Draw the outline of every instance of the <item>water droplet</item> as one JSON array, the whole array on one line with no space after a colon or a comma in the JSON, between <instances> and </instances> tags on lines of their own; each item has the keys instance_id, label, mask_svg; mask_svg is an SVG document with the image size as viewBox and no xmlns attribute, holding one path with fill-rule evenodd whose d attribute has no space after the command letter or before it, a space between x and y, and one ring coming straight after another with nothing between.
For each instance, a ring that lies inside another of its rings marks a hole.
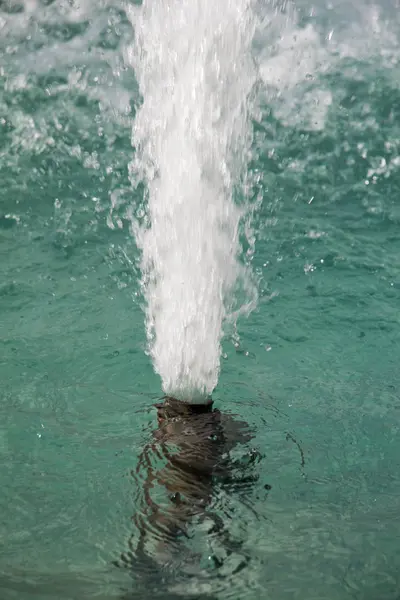
<instances>
[{"instance_id":1,"label":"water droplet","mask_svg":"<svg viewBox=\"0 0 400 600\"><path fill-rule=\"evenodd\" d=\"M315 268L316 267L312 264L307 264L307 262L304 266L304 271L306 274L314 272Z\"/></svg>"}]
</instances>

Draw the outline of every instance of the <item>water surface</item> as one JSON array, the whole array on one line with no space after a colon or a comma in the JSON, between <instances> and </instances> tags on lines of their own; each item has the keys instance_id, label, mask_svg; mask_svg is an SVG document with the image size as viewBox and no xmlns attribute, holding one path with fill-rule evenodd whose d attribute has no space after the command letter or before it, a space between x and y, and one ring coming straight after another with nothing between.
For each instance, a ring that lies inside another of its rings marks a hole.
<instances>
[{"instance_id":1,"label":"water surface","mask_svg":"<svg viewBox=\"0 0 400 600\"><path fill-rule=\"evenodd\" d=\"M153 596L263 599L396 600L399 592L399 418L398 399L400 247L399 222L399 30L395 3L382 6L336 4L331 8L301 3L299 16L260 4L268 18L257 42L262 88L259 95L260 119L254 126L253 158L248 168L258 175L258 189L262 202L255 221L256 242L252 265L259 278L259 307L238 324L239 337L226 335L218 387L213 395L218 407L246 421L256 430L250 446L263 456L254 468L259 480L229 493L217 487L212 506L238 544L237 553L226 559L223 547L194 522L188 548L202 554L192 573L170 570L146 583ZM132 158L131 131L138 91L135 76L124 60L124 51L132 42L132 26L119 3L2 2L0 29L0 343L1 396L0 411L0 587L2 599L55 599L146 597L139 575L112 567L131 535L137 490L130 474L157 423L153 404L163 392L148 355L136 260L137 252L127 210L139 200L128 179L128 165ZM250 447L237 448L237 457L245 460ZM217 568L207 557L219 555L224 564ZM246 567L235 573L240 556L246 556Z\"/></svg>"}]
</instances>

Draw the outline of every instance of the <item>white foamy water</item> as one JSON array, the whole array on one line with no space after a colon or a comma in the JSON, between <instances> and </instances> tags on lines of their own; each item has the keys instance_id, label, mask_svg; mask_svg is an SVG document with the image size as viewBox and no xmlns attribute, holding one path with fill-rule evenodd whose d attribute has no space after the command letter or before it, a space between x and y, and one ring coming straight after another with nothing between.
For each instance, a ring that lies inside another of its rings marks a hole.
<instances>
[{"instance_id":1,"label":"white foamy water","mask_svg":"<svg viewBox=\"0 0 400 600\"><path fill-rule=\"evenodd\" d=\"M257 78L250 50L255 28L255 18L248 0L147 0L131 17L135 30L135 43L127 52L127 59L136 72L143 101L136 117L132 141L137 154L130 168L133 182L144 181L147 191L147 217L145 225L136 224L135 235L142 254L142 266L149 348L156 372L160 375L165 393L191 402L204 400L216 386L219 373L223 323L228 314L233 292L239 281L245 288L248 275L240 260L239 226L246 213L246 203L235 203L234 195L245 171L251 143L249 116L250 96Z\"/></svg>"}]
</instances>

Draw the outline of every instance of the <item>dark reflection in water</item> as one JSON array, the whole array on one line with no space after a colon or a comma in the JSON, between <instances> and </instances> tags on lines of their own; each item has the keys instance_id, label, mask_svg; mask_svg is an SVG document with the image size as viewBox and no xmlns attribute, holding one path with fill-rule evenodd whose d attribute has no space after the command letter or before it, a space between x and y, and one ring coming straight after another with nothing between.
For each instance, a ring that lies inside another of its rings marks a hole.
<instances>
[{"instance_id":1,"label":"dark reflection in water","mask_svg":"<svg viewBox=\"0 0 400 600\"><path fill-rule=\"evenodd\" d=\"M233 449L240 444L248 444L254 435L246 423L214 409L211 401L206 405L188 405L168 397L157 406L158 428L153 431L152 438L141 453L136 469L131 472L137 483L138 494L135 503L136 512L132 518L135 528L128 542L129 547L114 564L130 570L135 583L134 588L123 596L124 600L144 596L137 586L144 585L150 597L174 598L167 591L168 582L189 581L194 574L202 572L201 555L190 549L191 527L194 523L207 529L206 535L217 537L226 557L240 550L241 543L231 537L225 519L212 508L214 498L217 491L226 488L231 493L237 490L249 489L258 478L254 468L260 457L258 452L248 448L245 455L235 459L231 454ZM217 575L225 560L212 554L207 559L207 564ZM243 552L231 575L240 571L246 566L249 558Z\"/></svg>"}]
</instances>

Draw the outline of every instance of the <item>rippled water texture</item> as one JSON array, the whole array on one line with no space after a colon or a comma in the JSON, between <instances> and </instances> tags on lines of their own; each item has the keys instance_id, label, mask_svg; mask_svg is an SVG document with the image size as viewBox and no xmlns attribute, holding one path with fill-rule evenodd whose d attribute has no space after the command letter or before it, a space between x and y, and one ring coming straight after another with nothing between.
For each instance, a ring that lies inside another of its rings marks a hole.
<instances>
[{"instance_id":1,"label":"rippled water texture","mask_svg":"<svg viewBox=\"0 0 400 600\"><path fill-rule=\"evenodd\" d=\"M166 469L169 485L180 485L180 472L171 471L175 454L191 451L172 430L164 447L154 404L163 392L148 355L137 248L131 226L141 207L143 188L132 189L128 168L133 158L132 127L140 99L135 73L125 57L134 40L134 24L119 2L8 0L0 2L0 486L0 596L2 600L48 600L178 598L273 600L397 600L399 596L399 391L400 187L399 7L397 2L296 3L296 7L258 2L255 8L259 22L252 49L258 77L253 126L250 196L261 201L254 219L254 244L242 242L258 283L259 305L247 318L239 318L236 331L226 328L219 381L212 398L226 421L247 424L224 432L214 422L199 446L220 466L230 430L236 443L222 472L206 485L192 469L188 482L203 493L201 510L185 523L187 536L174 533L164 552L152 544L143 561L137 557L137 518L145 503L145 479ZM151 494L162 508L179 499L158 474ZM123 553L127 568L117 568Z\"/></svg>"}]
</instances>

